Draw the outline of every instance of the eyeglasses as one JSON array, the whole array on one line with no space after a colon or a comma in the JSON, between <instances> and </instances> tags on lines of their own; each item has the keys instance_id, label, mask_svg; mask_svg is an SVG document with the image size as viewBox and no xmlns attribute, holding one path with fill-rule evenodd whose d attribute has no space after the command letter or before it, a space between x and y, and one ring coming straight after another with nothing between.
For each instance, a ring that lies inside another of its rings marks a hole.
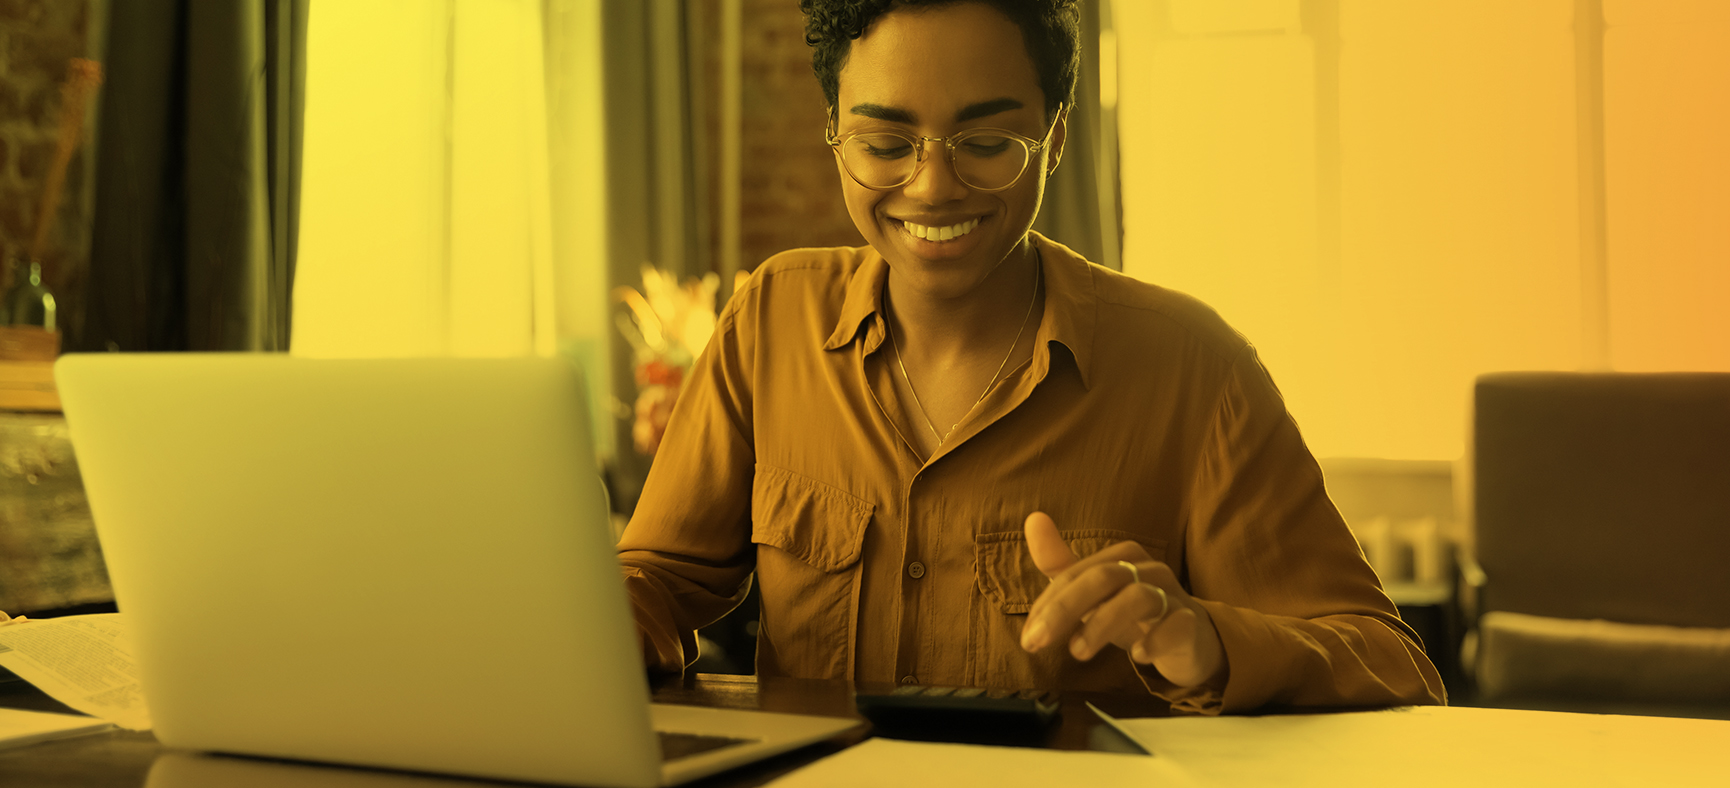
<instances>
[{"instance_id":1,"label":"eyeglasses","mask_svg":"<svg viewBox=\"0 0 1730 788\"><path fill-rule=\"evenodd\" d=\"M1043 140L1035 140L1005 129L975 128L945 137L922 136L894 130L866 129L835 135L830 127L825 129L825 139L835 152L849 176L865 188L882 191L898 188L912 181L926 160L926 142L943 143L947 159L959 180L969 188L987 192L1003 191L1014 185L1024 173L1036 154L1048 147L1050 138L1063 109L1061 105Z\"/></svg>"}]
</instances>

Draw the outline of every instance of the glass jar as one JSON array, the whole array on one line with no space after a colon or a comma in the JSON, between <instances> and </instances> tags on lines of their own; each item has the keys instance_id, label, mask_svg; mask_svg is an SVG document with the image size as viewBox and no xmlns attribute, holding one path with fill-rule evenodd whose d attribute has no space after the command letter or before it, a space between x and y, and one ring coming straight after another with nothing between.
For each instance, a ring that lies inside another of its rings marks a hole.
<instances>
[{"instance_id":1,"label":"glass jar","mask_svg":"<svg viewBox=\"0 0 1730 788\"><path fill-rule=\"evenodd\" d=\"M42 284L41 263L31 259L22 272L15 257L10 263L13 284L0 299L0 324L37 326L51 331L56 329L56 301L51 292Z\"/></svg>"}]
</instances>

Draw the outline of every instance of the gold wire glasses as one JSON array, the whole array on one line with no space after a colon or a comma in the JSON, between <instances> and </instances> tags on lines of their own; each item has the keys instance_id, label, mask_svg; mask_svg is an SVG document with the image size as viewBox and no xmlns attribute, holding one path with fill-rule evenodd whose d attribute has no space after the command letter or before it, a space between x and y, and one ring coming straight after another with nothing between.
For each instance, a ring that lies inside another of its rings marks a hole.
<instances>
[{"instance_id":1,"label":"gold wire glasses","mask_svg":"<svg viewBox=\"0 0 1730 788\"><path fill-rule=\"evenodd\" d=\"M945 137L929 137L890 129L862 129L835 135L830 128L825 128L825 139L835 152L849 176L865 188L882 191L898 188L912 181L926 160L926 142L942 143L948 160L958 179L969 188L987 192L1003 191L1014 185L1025 172L1037 153L1045 149L1063 109L1061 104L1043 139L1035 140L1008 130L993 128L970 129Z\"/></svg>"}]
</instances>

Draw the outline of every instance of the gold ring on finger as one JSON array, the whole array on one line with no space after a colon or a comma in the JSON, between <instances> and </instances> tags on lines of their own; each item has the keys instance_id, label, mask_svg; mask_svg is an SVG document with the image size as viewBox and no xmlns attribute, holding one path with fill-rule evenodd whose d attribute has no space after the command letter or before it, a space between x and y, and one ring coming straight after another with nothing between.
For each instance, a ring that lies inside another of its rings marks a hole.
<instances>
[{"instance_id":1,"label":"gold ring on finger","mask_svg":"<svg viewBox=\"0 0 1730 788\"><path fill-rule=\"evenodd\" d=\"M1117 563L1130 571L1132 576L1132 585L1143 585L1158 595L1161 601L1161 609L1158 615L1153 618L1153 622L1156 623L1164 618L1169 611L1169 597L1162 587L1152 584L1144 583L1140 580L1138 568L1132 562L1119 560Z\"/></svg>"},{"instance_id":2,"label":"gold ring on finger","mask_svg":"<svg viewBox=\"0 0 1730 788\"><path fill-rule=\"evenodd\" d=\"M1149 584L1148 587L1157 592L1161 602L1161 609L1158 615L1154 619L1155 622L1162 621L1169 611L1169 598L1164 589L1158 586Z\"/></svg>"}]
</instances>

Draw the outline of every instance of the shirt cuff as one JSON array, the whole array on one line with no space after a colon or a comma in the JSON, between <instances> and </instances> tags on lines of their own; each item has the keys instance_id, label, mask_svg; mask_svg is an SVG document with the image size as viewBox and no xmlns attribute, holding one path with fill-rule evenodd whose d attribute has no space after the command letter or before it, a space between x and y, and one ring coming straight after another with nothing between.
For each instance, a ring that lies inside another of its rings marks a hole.
<instances>
[{"instance_id":1,"label":"shirt cuff","mask_svg":"<svg viewBox=\"0 0 1730 788\"><path fill-rule=\"evenodd\" d=\"M1149 693L1170 703L1173 712L1206 715L1219 715L1225 710L1224 700L1231 678L1229 651L1222 653L1223 664L1217 675L1208 681L1194 687L1181 687L1166 679L1153 665L1136 662L1126 650L1125 655L1136 674Z\"/></svg>"}]
</instances>

